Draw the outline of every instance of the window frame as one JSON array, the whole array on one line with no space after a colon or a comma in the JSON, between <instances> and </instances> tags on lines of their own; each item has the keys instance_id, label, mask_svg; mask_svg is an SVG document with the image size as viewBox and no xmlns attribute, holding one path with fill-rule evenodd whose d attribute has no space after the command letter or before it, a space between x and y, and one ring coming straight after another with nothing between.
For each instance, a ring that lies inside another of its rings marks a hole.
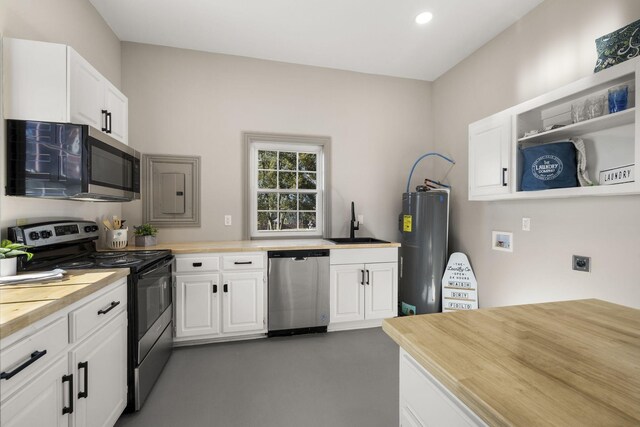
<instances>
[{"instance_id":1,"label":"window frame","mask_svg":"<svg viewBox=\"0 0 640 427\"><path fill-rule=\"evenodd\" d=\"M329 214L330 210L329 189L329 178L330 138L321 136L261 133L252 133L244 132L244 138L245 144L246 170L244 174L245 184L245 207L244 212L245 226L245 238L252 240L272 239L324 238L330 228ZM317 152L317 176L316 219L317 227L313 230L281 230L261 231L257 229L257 195L260 191L257 185L258 162L257 157L258 150L276 151Z\"/></svg>"}]
</instances>

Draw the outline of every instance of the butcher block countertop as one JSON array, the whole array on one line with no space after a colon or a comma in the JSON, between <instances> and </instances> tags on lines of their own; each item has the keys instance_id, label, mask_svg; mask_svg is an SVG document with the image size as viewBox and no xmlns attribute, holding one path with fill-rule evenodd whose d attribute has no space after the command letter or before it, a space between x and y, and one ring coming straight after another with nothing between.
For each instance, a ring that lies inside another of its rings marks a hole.
<instances>
[{"instance_id":1,"label":"butcher block countertop","mask_svg":"<svg viewBox=\"0 0 640 427\"><path fill-rule=\"evenodd\" d=\"M103 288L128 275L130 269L97 270L71 270L62 279L50 281L45 280L40 282L0 286L0 339L4 338L69 305Z\"/></svg>"},{"instance_id":2,"label":"butcher block countertop","mask_svg":"<svg viewBox=\"0 0 640 427\"><path fill-rule=\"evenodd\" d=\"M154 246L139 247L133 246L129 246L121 250L148 250L169 249L175 254L207 253L210 252L245 252L279 250L297 250L320 249L355 249L395 247L399 247L400 243L378 243L356 244L336 244L327 240L317 239L293 239L289 240L254 240L232 241L179 242L161 243Z\"/></svg>"},{"instance_id":3,"label":"butcher block countertop","mask_svg":"<svg viewBox=\"0 0 640 427\"><path fill-rule=\"evenodd\" d=\"M455 395L488 424L499 426L640 426L640 310L593 299L483 309L388 319L383 322L384 331Z\"/></svg>"}]
</instances>

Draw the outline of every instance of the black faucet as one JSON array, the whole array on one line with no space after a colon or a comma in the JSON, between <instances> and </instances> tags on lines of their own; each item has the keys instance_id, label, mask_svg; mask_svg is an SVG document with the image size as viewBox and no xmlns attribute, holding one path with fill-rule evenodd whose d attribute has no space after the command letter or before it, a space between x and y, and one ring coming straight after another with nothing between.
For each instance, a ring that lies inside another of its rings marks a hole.
<instances>
[{"instance_id":1,"label":"black faucet","mask_svg":"<svg viewBox=\"0 0 640 427\"><path fill-rule=\"evenodd\" d=\"M359 221L356 221L354 205L354 203L352 200L351 205L351 211L350 232L350 239L355 239L355 231L360 229L359 228Z\"/></svg>"}]
</instances>

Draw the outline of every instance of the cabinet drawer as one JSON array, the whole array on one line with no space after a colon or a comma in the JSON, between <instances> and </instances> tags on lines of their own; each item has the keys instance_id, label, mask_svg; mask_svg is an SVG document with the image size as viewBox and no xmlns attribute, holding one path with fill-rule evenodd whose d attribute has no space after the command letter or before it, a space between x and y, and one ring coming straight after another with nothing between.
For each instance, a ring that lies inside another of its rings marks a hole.
<instances>
[{"instance_id":1,"label":"cabinet drawer","mask_svg":"<svg viewBox=\"0 0 640 427\"><path fill-rule=\"evenodd\" d=\"M227 271L232 270L262 269L264 268L264 253L246 253L248 254L243 254L223 255L223 270Z\"/></svg>"},{"instance_id":2,"label":"cabinet drawer","mask_svg":"<svg viewBox=\"0 0 640 427\"><path fill-rule=\"evenodd\" d=\"M0 400L4 400L14 390L30 378L32 374L44 367L67 347L69 341L68 334L68 322L66 316L62 316L34 332L30 335L8 347L0 351L0 370L5 378L8 374L9 378L0 379Z\"/></svg>"},{"instance_id":3,"label":"cabinet drawer","mask_svg":"<svg viewBox=\"0 0 640 427\"><path fill-rule=\"evenodd\" d=\"M176 273L187 272L193 272L216 271L220 270L220 263L219 256L215 255L199 255L191 257L176 257Z\"/></svg>"},{"instance_id":4,"label":"cabinet drawer","mask_svg":"<svg viewBox=\"0 0 640 427\"><path fill-rule=\"evenodd\" d=\"M70 341L75 342L81 339L89 333L118 315L122 310L126 310L127 306L127 284L125 278L119 286L92 300L79 309L75 310L69 314L70 330Z\"/></svg>"}]
</instances>

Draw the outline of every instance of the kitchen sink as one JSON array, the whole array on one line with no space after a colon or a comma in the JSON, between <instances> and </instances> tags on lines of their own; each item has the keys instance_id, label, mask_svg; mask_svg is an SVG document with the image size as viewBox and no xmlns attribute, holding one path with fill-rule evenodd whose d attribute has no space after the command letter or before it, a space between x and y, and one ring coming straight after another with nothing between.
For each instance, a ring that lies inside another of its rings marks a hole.
<instances>
[{"instance_id":1,"label":"kitchen sink","mask_svg":"<svg viewBox=\"0 0 640 427\"><path fill-rule=\"evenodd\" d=\"M332 242L339 244L360 244L381 243L389 243L391 242L369 237L361 237L351 238L346 237L342 238L331 238L325 239Z\"/></svg>"}]
</instances>

